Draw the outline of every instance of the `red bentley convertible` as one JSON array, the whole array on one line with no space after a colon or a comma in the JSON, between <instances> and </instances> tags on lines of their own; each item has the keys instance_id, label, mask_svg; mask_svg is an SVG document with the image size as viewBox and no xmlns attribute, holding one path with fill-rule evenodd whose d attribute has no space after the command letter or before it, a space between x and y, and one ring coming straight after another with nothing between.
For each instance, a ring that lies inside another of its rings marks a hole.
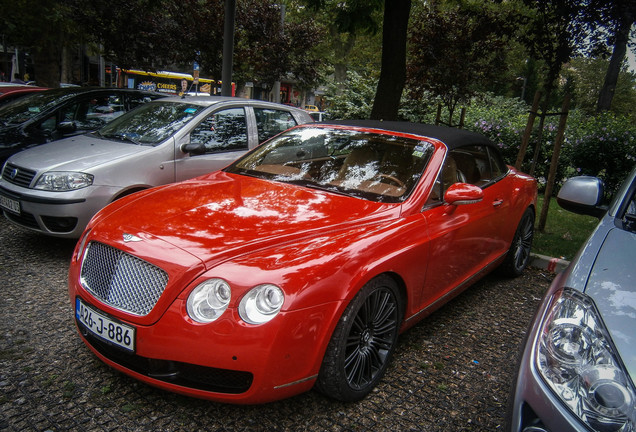
<instances>
[{"instance_id":1,"label":"red bentley convertible","mask_svg":"<svg viewBox=\"0 0 636 432\"><path fill-rule=\"evenodd\" d=\"M225 169L184 182L150 189L113 202L93 218L74 250L69 275L69 292L81 338L100 359L114 368L153 386L192 396L233 403L261 403L291 396L313 388L342 401L360 400L378 384L396 346L399 335L497 266L514 277L526 267L532 242L537 193L536 180L505 165L497 149L482 135L460 130L407 123L350 121L300 125L266 142Z\"/></svg>"}]
</instances>

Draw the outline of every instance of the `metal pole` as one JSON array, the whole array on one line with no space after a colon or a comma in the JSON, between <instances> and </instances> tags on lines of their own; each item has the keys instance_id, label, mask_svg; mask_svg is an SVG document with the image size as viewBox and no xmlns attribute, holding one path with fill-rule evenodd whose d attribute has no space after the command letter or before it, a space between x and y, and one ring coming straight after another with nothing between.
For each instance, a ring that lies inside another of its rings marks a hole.
<instances>
[{"instance_id":1,"label":"metal pole","mask_svg":"<svg viewBox=\"0 0 636 432\"><path fill-rule=\"evenodd\" d=\"M103 47L100 43L99 48L99 59L98 63L99 71L99 83L100 87L105 87L106 85L105 72L105 60L102 53L103 53Z\"/></svg>"},{"instance_id":2,"label":"metal pole","mask_svg":"<svg viewBox=\"0 0 636 432\"><path fill-rule=\"evenodd\" d=\"M236 4L236 0L225 0L224 40L223 49L222 76L221 96L231 96L232 92L232 76L233 58L234 36L235 20Z\"/></svg>"},{"instance_id":3,"label":"metal pole","mask_svg":"<svg viewBox=\"0 0 636 432\"><path fill-rule=\"evenodd\" d=\"M280 90L281 84L280 80L276 80L274 83L272 92L273 102L279 103L281 102L280 97ZM284 31L285 9L285 4L281 2L280 1L279 7L280 5L281 13L281 33L285 32Z\"/></svg>"}]
</instances>

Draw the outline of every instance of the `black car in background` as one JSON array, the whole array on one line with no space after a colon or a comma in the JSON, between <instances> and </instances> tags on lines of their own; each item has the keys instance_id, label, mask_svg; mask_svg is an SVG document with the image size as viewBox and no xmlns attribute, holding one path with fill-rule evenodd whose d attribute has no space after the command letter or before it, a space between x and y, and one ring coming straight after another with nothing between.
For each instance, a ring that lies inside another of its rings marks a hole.
<instances>
[{"instance_id":1,"label":"black car in background","mask_svg":"<svg viewBox=\"0 0 636 432\"><path fill-rule=\"evenodd\" d=\"M82 134L98 129L113 119L139 105L148 101L166 96L159 93L130 89L111 88L68 87L43 91L24 97L0 107L0 165L10 156L26 148L67 137Z\"/></svg>"}]
</instances>

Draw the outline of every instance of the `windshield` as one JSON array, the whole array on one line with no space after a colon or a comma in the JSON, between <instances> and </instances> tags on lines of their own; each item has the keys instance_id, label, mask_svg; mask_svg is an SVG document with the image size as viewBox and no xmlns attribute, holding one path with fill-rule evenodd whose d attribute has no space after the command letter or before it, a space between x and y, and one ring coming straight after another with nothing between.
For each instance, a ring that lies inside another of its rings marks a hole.
<instances>
[{"instance_id":1,"label":"windshield","mask_svg":"<svg viewBox=\"0 0 636 432\"><path fill-rule=\"evenodd\" d=\"M36 93L20 98L5 105L0 108L0 124L7 126L20 124L38 116L41 113L45 112L54 107L75 96L77 92L69 91L66 89L55 89Z\"/></svg>"},{"instance_id":2,"label":"windshield","mask_svg":"<svg viewBox=\"0 0 636 432\"><path fill-rule=\"evenodd\" d=\"M153 146L162 142L173 135L187 123L201 110L206 107L194 104L159 101L146 103L113 121L94 133L103 138L129 142L135 144Z\"/></svg>"},{"instance_id":3,"label":"windshield","mask_svg":"<svg viewBox=\"0 0 636 432\"><path fill-rule=\"evenodd\" d=\"M433 152L433 146L426 142L398 136L355 130L347 130L324 127L304 127L293 129L278 136L228 167L225 171L278 181L292 183L376 201L389 202L401 202L410 194L422 174Z\"/></svg>"}]
</instances>

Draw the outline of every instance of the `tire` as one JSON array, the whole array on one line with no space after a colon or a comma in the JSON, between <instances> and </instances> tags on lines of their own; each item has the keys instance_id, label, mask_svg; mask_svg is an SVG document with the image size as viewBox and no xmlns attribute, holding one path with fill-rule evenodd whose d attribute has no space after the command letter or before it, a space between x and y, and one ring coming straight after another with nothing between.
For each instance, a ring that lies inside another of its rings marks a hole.
<instances>
[{"instance_id":1,"label":"tire","mask_svg":"<svg viewBox=\"0 0 636 432\"><path fill-rule=\"evenodd\" d=\"M363 399L380 381L386 370L397 343L399 329L401 325L403 313L402 301L397 285L394 280L387 276L379 276L366 284L356 295L348 306L337 324L326 351L316 384L317 389L325 395L344 402L351 402Z\"/></svg>"},{"instance_id":2,"label":"tire","mask_svg":"<svg viewBox=\"0 0 636 432\"><path fill-rule=\"evenodd\" d=\"M520 276L530 260L530 254L534 233L534 228L535 214L532 208L527 208L523 214L520 221L514 236L509 250L501 266L501 270L508 276L515 277Z\"/></svg>"}]
</instances>

